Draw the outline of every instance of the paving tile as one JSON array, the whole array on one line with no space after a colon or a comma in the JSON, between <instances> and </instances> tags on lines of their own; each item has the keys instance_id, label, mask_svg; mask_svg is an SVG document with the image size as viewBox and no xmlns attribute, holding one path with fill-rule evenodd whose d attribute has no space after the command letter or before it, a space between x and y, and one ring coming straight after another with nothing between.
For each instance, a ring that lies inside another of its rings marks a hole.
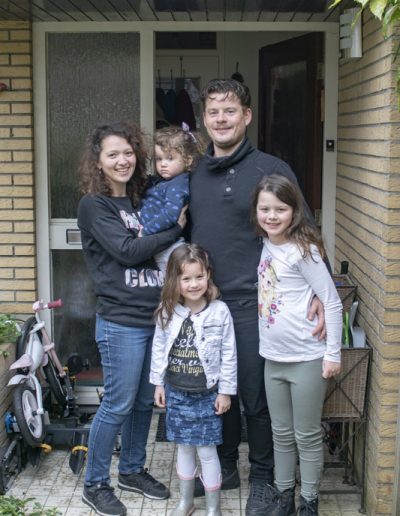
<instances>
[{"instance_id":1,"label":"paving tile","mask_svg":"<svg viewBox=\"0 0 400 516\"><path fill-rule=\"evenodd\" d=\"M8 494L22 498L34 497L36 501L48 506L55 506L61 510L63 516L96 516L81 500L84 475L84 467L78 476L69 469L69 451L56 449L49 455L43 456L37 467L28 466L18 477ZM163 501L147 499L138 494L116 489L116 493L128 509L128 516L168 516L177 503L179 496L179 481L175 470L176 451L174 443L155 443L155 434L157 426L158 415L153 418L148 447L148 456L147 465L151 474L163 481L171 489L171 498ZM344 494L320 494L320 516L359 516L360 494L349 493L355 487L343 483L344 470L337 468L325 468L321 489L342 489ZM241 443L239 453L239 471L241 479L241 488L234 490L221 492L221 505L224 516L241 516L245 514L245 508L249 491L248 484L249 465L247 461L248 449L247 444ZM116 487L118 474L118 453L112 456L111 477L112 485ZM195 516L205 516L205 497L195 499L196 512Z\"/></svg>"},{"instance_id":2,"label":"paving tile","mask_svg":"<svg viewBox=\"0 0 400 516\"><path fill-rule=\"evenodd\" d=\"M47 496L35 496L34 499L29 502L26 506L28 509L32 509L36 502L42 505L45 505L47 498ZM30 498L30 496L28 497L24 497L26 498Z\"/></svg>"},{"instance_id":3,"label":"paving tile","mask_svg":"<svg viewBox=\"0 0 400 516\"><path fill-rule=\"evenodd\" d=\"M63 506L68 507L70 503L71 497L71 495L62 493L64 494L54 495L49 495L46 501L46 506L59 507Z\"/></svg>"},{"instance_id":4,"label":"paving tile","mask_svg":"<svg viewBox=\"0 0 400 516\"><path fill-rule=\"evenodd\" d=\"M134 509L141 509L144 503L144 497L138 494L127 492L126 491L122 492L119 490L116 491L118 497L118 492L120 492L121 493L120 498L123 503L128 507Z\"/></svg>"},{"instance_id":5,"label":"paving tile","mask_svg":"<svg viewBox=\"0 0 400 516\"><path fill-rule=\"evenodd\" d=\"M78 493L75 493L70 499L69 507L76 508L81 508L88 507L82 500L82 492Z\"/></svg>"},{"instance_id":6,"label":"paving tile","mask_svg":"<svg viewBox=\"0 0 400 516\"><path fill-rule=\"evenodd\" d=\"M93 512L95 511L90 511L89 507L85 505L85 508L74 508L68 507L66 514L66 516L87 516L96 514Z\"/></svg>"}]
</instances>

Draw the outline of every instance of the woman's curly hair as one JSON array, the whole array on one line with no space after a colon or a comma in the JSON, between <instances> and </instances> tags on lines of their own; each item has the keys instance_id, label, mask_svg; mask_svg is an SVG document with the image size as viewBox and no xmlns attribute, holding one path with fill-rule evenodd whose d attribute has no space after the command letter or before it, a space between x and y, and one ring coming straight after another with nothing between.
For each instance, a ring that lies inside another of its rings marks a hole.
<instances>
[{"instance_id":1,"label":"woman's curly hair","mask_svg":"<svg viewBox=\"0 0 400 516\"><path fill-rule=\"evenodd\" d=\"M80 189L85 194L101 194L107 196L112 196L112 190L111 185L108 179L99 169L98 163L102 147L102 143L104 139L110 136L117 136L126 140L131 146L134 152L136 159L136 163L134 173L126 185L127 194L131 199L135 207L139 206L141 197L145 194L148 178L146 171L148 156L147 150L143 133L136 124L127 122L116 122L99 126L90 134L86 141L86 145L78 167L78 172L80 180Z\"/></svg>"}]
</instances>

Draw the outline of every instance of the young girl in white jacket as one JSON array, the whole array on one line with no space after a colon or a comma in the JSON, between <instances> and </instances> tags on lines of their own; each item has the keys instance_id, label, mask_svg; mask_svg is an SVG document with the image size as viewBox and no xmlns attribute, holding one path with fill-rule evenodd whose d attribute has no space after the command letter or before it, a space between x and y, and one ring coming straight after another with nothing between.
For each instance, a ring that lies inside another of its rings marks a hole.
<instances>
[{"instance_id":1,"label":"young girl in white jacket","mask_svg":"<svg viewBox=\"0 0 400 516\"><path fill-rule=\"evenodd\" d=\"M170 516L187 516L193 512L194 487L196 474L196 449L200 460L202 471L201 479L205 487L206 501L206 515L220 516L220 500L221 470L216 448L222 441L222 414L230 409L230 395L236 394L237 363L234 330L231 315L225 303L216 299L219 293L211 278L211 270L207 253L195 244L183 244L172 253L169 260L160 305L156 312L156 329L153 342L150 380L155 386L155 402L158 407L166 407L167 439L178 444L177 455L177 471L180 482L180 501Z\"/></svg>"}]
</instances>

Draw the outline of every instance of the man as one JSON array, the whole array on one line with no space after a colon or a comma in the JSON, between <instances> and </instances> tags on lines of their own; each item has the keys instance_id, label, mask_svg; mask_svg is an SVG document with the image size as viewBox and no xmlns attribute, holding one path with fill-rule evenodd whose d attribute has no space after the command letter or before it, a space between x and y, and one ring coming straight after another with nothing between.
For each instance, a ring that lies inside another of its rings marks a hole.
<instances>
[{"instance_id":1,"label":"man","mask_svg":"<svg viewBox=\"0 0 400 516\"><path fill-rule=\"evenodd\" d=\"M250 471L249 475L250 491L246 506L246 516L265 515L269 505L269 486L273 481L273 449L271 425L264 387L264 360L259 354L257 285L257 271L262 245L251 226L250 215L251 198L256 186L264 175L281 174L296 182L296 178L289 166L277 158L258 151L246 137L246 130L252 119L250 92L246 86L234 80L214 79L207 84L202 93L203 109L203 120L211 141L204 157L191 176L190 212L192 223L191 241L198 244L208 251L213 264L215 281L233 316L237 345L238 367L238 387L246 418L249 453ZM222 489L233 489L239 487L240 481L237 468L238 448L241 438L241 427L239 397L233 397L231 410L223 416L223 443L218 449L222 471ZM312 319L320 305L317 299L308 315ZM320 332L323 327L323 318L321 313L316 333ZM196 495L202 494L197 484Z\"/></svg>"}]
</instances>

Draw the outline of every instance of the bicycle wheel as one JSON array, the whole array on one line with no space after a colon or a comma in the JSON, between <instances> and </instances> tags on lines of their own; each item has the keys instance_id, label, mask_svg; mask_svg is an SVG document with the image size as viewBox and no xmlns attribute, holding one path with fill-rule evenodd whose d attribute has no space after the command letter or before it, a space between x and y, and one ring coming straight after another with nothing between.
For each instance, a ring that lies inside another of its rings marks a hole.
<instances>
[{"instance_id":1,"label":"bicycle wheel","mask_svg":"<svg viewBox=\"0 0 400 516\"><path fill-rule=\"evenodd\" d=\"M15 389L13 397L13 411L21 434L26 443L31 446L35 446L39 444L44 440L45 432L45 428L43 415L36 414L38 407L35 392L25 384L20 384Z\"/></svg>"},{"instance_id":2,"label":"bicycle wheel","mask_svg":"<svg viewBox=\"0 0 400 516\"><path fill-rule=\"evenodd\" d=\"M16 357L17 361L25 352L29 341L29 334L33 327L36 323L36 319L33 315L32 317L28 318L23 325L21 330L21 334L17 340L16 351ZM41 333L39 330L38 335L41 340Z\"/></svg>"},{"instance_id":3,"label":"bicycle wheel","mask_svg":"<svg viewBox=\"0 0 400 516\"><path fill-rule=\"evenodd\" d=\"M64 379L59 376L59 373L50 355L48 355L48 363L43 368L43 370L51 391L55 398L57 402L61 407L63 409L67 406L67 391L65 385Z\"/></svg>"}]
</instances>

